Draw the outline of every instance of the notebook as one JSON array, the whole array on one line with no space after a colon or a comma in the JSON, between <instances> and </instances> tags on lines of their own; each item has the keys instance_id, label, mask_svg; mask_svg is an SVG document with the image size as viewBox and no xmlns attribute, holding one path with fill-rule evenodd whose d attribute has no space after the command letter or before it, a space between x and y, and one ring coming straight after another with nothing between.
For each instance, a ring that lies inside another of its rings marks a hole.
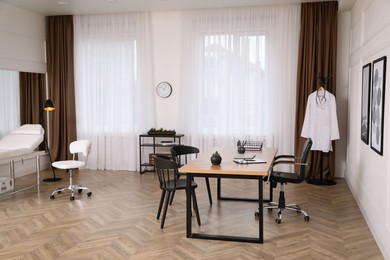
<instances>
[{"instance_id":1,"label":"notebook","mask_svg":"<svg viewBox=\"0 0 390 260\"><path fill-rule=\"evenodd\" d=\"M241 154L236 154L234 157L234 159L253 159L255 156L255 154L245 153Z\"/></svg>"},{"instance_id":2,"label":"notebook","mask_svg":"<svg viewBox=\"0 0 390 260\"><path fill-rule=\"evenodd\" d=\"M253 164L266 163L266 161L261 159L234 159L233 161L239 164Z\"/></svg>"}]
</instances>

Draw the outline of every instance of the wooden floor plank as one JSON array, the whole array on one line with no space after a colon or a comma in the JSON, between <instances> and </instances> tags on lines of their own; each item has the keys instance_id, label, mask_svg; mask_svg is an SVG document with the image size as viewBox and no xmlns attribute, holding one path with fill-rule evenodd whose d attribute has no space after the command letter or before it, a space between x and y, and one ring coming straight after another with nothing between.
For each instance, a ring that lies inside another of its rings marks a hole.
<instances>
[{"instance_id":1,"label":"wooden floor plank","mask_svg":"<svg viewBox=\"0 0 390 260\"><path fill-rule=\"evenodd\" d=\"M287 203L295 202L301 205L311 216L310 222L305 222L302 215L294 212L286 212L280 225L275 223L276 212L264 211L265 243L261 244L229 242L189 239L185 238L185 192L177 192L173 204L169 207L164 229L160 229L160 221L155 218L161 193L156 176L152 171L141 175L137 172L119 171L101 171L83 170L75 173L74 182L79 182L93 190L91 198L84 194L77 194L74 201L69 201L69 193L58 194L54 200L50 200L50 193L58 187L67 185L68 177L66 172L57 171L56 174L64 180L57 183L42 182L39 195L34 188L12 195L0 198L0 259L384 259L381 254L348 187L343 179L338 179L335 186L318 186L305 183L287 185L285 192ZM216 201L216 180L210 179L214 199L214 203L210 207L204 179L196 179L199 185L197 194L202 226L198 227L194 218L193 232L213 232L230 235L256 236L258 223L254 215L257 204L252 202ZM223 194L228 196L256 197L257 182L252 180L232 180L223 180ZM19 188L34 182L34 174L16 179L16 184ZM41 178L51 177L51 171L42 171ZM268 187L264 186L264 197L268 197ZM278 187L273 194L278 199Z\"/></svg>"}]
</instances>

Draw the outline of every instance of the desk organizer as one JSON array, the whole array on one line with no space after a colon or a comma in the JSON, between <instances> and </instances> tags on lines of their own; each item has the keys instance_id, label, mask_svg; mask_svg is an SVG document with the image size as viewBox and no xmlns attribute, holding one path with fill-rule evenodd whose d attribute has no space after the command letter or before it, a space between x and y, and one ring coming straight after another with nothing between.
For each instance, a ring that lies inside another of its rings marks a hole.
<instances>
[{"instance_id":1,"label":"desk organizer","mask_svg":"<svg viewBox=\"0 0 390 260\"><path fill-rule=\"evenodd\" d=\"M262 150L263 142L261 141L243 141L245 150L248 151L260 151Z\"/></svg>"}]
</instances>

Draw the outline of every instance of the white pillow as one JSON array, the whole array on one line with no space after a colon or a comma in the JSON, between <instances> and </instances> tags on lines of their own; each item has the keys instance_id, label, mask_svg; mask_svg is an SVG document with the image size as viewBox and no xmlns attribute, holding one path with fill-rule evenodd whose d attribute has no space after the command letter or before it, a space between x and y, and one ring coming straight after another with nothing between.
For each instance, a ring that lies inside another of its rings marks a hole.
<instances>
[{"instance_id":1,"label":"white pillow","mask_svg":"<svg viewBox=\"0 0 390 260\"><path fill-rule=\"evenodd\" d=\"M16 129L11 132L11 134L35 134L39 135L43 134L44 130L42 126L39 124L25 124Z\"/></svg>"}]
</instances>

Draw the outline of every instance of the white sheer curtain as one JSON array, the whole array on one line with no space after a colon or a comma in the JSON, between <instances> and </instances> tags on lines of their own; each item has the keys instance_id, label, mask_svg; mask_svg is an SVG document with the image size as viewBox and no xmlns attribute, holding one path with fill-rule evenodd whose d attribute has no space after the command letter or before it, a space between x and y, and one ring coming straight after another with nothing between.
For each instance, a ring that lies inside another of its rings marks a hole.
<instances>
[{"instance_id":1,"label":"white sheer curtain","mask_svg":"<svg viewBox=\"0 0 390 260\"><path fill-rule=\"evenodd\" d=\"M150 43L149 15L145 13L135 13L131 14L95 15L80 15L74 17L75 45L75 83L77 130L78 139L92 139L93 145L87 168L115 170L136 170L138 157L138 135L147 131L155 121L153 93L153 87L151 83L152 73Z\"/></svg>"},{"instance_id":2,"label":"white sheer curtain","mask_svg":"<svg viewBox=\"0 0 390 260\"><path fill-rule=\"evenodd\" d=\"M7 134L13 130L20 126L20 105L19 82L19 72L16 71L0 70L0 139Z\"/></svg>"},{"instance_id":3,"label":"white sheer curtain","mask_svg":"<svg viewBox=\"0 0 390 260\"><path fill-rule=\"evenodd\" d=\"M264 140L267 146L279 147L279 152L294 152L295 98L300 19L300 4L296 5L274 6L251 8L218 9L193 11L185 13L185 18L183 36L183 77L181 97L183 111L180 122L180 132L186 133L187 141L203 150L216 146L234 145L237 139L256 140Z\"/></svg>"}]
</instances>

